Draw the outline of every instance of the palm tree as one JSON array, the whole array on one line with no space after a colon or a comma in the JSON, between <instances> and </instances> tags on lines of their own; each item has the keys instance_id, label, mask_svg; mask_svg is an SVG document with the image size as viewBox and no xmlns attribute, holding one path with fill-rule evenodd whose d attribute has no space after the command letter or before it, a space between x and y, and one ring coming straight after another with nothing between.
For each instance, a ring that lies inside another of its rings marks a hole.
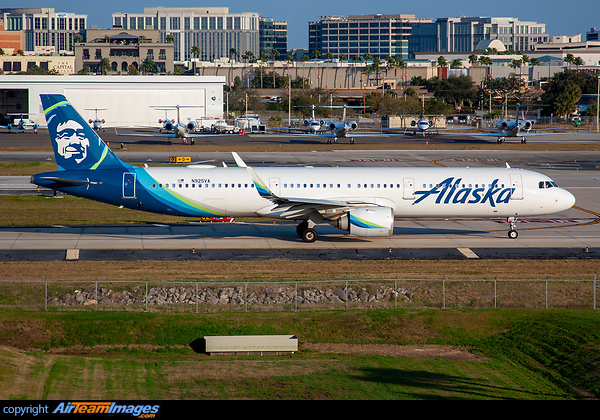
<instances>
[{"instance_id":1,"label":"palm tree","mask_svg":"<svg viewBox=\"0 0 600 420\"><path fill-rule=\"evenodd\" d=\"M470 54L468 58L469 62L472 66L476 64L478 62L478 58L476 54Z\"/></svg>"},{"instance_id":2,"label":"palm tree","mask_svg":"<svg viewBox=\"0 0 600 420\"><path fill-rule=\"evenodd\" d=\"M280 56L280 54L278 50L274 48L271 51L271 57L273 61L273 88L275 88L276 81L275 72L275 59Z\"/></svg>"},{"instance_id":3,"label":"palm tree","mask_svg":"<svg viewBox=\"0 0 600 420\"><path fill-rule=\"evenodd\" d=\"M98 72L99 70L102 74L106 74L109 71L111 70L111 64L108 58L107 59L106 57L102 59L98 67Z\"/></svg>"},{"instance_id":4,"label":"palm tree","mask_svg":"<svg viewBox=\"0 0 600 420\"><path fill-rule=\"evenodd\" d=\"M157 66L156 64L152 58L148 56L142 63L140 67L140 69L144 74L151 73L155 73L157 70Z\"/></svg>"},{"instance_id":5,"label":"palm tree","mask_svg":"<svg viewBox=\"0 0 600 420\"><path fill-rule=\"evenodd\" d=\"M197 58L200 56L201 52L200 48L198 46L194 45L191 50L191 53L193 57ZM193 69L193 73L194 75L196 74L195 67L195 62L196 61L192 60Z\"/></svg>"},{"instance_id":6,"label":"palm tree","mask_svg":"<svg viewBox=\"0 0 600 420\"><path fill-rule=\"evenodd\" d=\"M442 67L447 67L448 63L446 59L442 56L439 56L437 60L437 66Z\"/></svg>"},{"instance_id":7,"label":"palm tree","mask_svg":"<svg viewBox=\"0 0 600 420\"><path fill-rule=\"evenodd\" d=\"M536 58L532 58L530 61L530 62L532 69L532 80L534 77L534 70L535 66L536 66L540 65L540 61Z\"/></svg>"},{"instance_id":8,"label":"palm tree","mask_svg":"<svg viewBox=\"0 0 600 420\"><path fill-rule=\"evenodd\" d=\"M303 54L301 58L301 59L303 63L303 90L304 88L305 74L305 70L304 65L306 61L309 61L309 57L305 54Z\"/></svg>"},{"instance_id":9,"label":"palm tree","mask_svg":"<svg viewBox=\"0 0 600 420\"><path fill-rule=\"evenodd\" d=\"M462 68L462 61L459 59L454 59L450 64L451 67L455 69L460 68Z\"/></svg>"}]
</instances>

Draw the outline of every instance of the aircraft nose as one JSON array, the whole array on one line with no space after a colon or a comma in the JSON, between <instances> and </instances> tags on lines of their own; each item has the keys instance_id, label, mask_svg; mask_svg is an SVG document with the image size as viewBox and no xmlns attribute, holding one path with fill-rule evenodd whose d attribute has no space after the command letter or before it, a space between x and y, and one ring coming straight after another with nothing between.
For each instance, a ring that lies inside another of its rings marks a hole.
<instances>
[{"instance_id":1,"label":"aircraft nose","mask_svg":"<svg viewBox=\"0 0 600 420\"><path fill-rule=\"evenodd\" d=\"M564 191L565 198L564 199L565 206L567 206L567 209L570 208L574 206L576 201L575 196L570 192L566 190L562 190Z\"/></svg>"}]
</instances>

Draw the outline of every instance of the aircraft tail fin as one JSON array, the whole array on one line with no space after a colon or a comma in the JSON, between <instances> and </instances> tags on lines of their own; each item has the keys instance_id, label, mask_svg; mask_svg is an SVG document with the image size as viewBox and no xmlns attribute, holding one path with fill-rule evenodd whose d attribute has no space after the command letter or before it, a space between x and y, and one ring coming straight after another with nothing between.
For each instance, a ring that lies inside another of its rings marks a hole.
<instances>
[{"instance_id":1,"label":"aircraft tail fin","mask_svg":"<svg viewBox=\"0 0 600 420\"><path fill-rule=\"evenodd\" d=\"M41 94L40 96L46 119L49 133L52 143L56 160L59 170L91 169L92 170L128 166L115 155L98 135L86 122L72 106L64 95L52 94Z\"/></svg>"}]
</instances>

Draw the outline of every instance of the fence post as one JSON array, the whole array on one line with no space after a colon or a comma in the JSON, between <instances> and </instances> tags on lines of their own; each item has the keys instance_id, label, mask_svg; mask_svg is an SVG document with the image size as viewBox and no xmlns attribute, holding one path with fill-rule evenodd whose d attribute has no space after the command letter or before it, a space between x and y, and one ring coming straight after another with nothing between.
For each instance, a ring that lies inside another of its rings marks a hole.
<instances>
[{"instance_id":1,"label":"fence post","mask_svg":"<svg viewBox=\"0 0 600 420\"><path fill-rule=\"evenodd\" d=\"M98 308L98 283L99 282L95 281L95 309L97 312Z\"/></svg>"},{"instance_id":2,"label":"fence post","mask_svg":"<svg viewBox=\"0 0 600 420\"><path fill-rule=\"evenodd\" d=\"M348 282L346 279L345 290L345 302L346 310L348 310Z\"/></svg>"},{"instance_id":3,"label":"fence post","mask_svg":"<svg viewBox=\"0 0 600 420\"><path fill-rule=\"evenodd\" d=\"M395 294L394 292L395 300L395 309L397 309L397 296L398 294L397 289L398 291L397 284L397 280L396 278L394 284L394 288Z\"/></svg>"},{"instance_id":4,"label":"fence post","mask_svg":"<svg viewBox=\"0 0 600 420\"><path fill-rule=\"evenodd\" d=\"M593 285L594 289L593 293L593 297L594 309L597 309L596 304L597 289L596 278L596 274L594 274L594 278Z\"/></svg>"},{"instance_id":5,"label":"fence post","mask_svg":"<svg viewBox=\"0 0 600 420\"><path fill-rule=\"evenodd\" d=\"M497 279L494 279L494 308L497 309Z\"/></svg>"},{"instance_id":6,"label":"fence post","mask_svg":"<svg viewBox=\"0 0 600 420\"><path fill-rule=\"evenodd\" d=\"M295 284L295 312L299 311L298 310L298 283L296 279Z\"/></svg>"},{"instance_id":7,"label":"fence post","mask_svg":"<svg viewBox=\"0 0 600 420\"><path fill-rule=\"evenodd\" d=\"M545 283L545 297L546 305L546 309L548 309L548 281L546 278Z\"/></svg>"},{"instance_id":8,"label":"fence post","mask_svg":"<svg viewBox=\"0 0 600 420\"><path fill-rule=\"evenodd\" d=\"M45 284L45 296L44 303L45 311L47 311L48 293L48 282L46 279Z\"/></svg>"},{"instance_id":9,"label":"fence post","mask_svg":"<svg viewBox=\"0 0 600 420\"><path fill-rule=\"evenodd\" d=\"M443 293L443 309L445 309L445 279L442 279Z\"/></svg>"},{"instance_id":10,"label":"fence post","mask_svg":"<svg viewBox=\"0 0 600 420\"><path fill-rule=\"evenodd\" d=\"M148 312L148 281L146 281L145 284L146 291L145 294L145 300L146 312Z\"/></svg>"},{"instance_id":11,"label":"fence post","mask_svg":"<svg viewBox=\"0 0 600 420\"><path fill-rule=\"evenodd\" d=\"M196 282L196 313L198 313L199 309L199 285L197 280Z\"/></svg>"}]
</instances>

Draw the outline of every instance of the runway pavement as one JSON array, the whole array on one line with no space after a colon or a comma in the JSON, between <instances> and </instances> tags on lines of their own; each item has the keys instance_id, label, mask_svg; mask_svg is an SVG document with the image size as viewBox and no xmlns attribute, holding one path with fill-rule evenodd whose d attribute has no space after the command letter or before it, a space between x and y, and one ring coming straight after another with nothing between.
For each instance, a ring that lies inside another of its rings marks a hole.
<instances>
[{"instance_id":1,"label":"runway pavement","mask_svg":"<svg viewBox=\"0 0 600 420\"><path fill-rule=\"evenodd\" d=\"M596 150L576 151L545 151L542 145L537 151L502 150L502 144L493 150L386 150L389 139L379 138L381 150L336 150L276 152L268 151L240 152L241 157L254 166L292 165L337 166L503 166L508 162L511 166L534 170L549 176L576 196L576 207L563 213L533 220L521 220L517 225L519 237L513 240L507 237L505 220L397 220L392 237L367 239L349 236L329 225L318 225L319 240L311 244L303 243L295 232L295 222L259 223L204 223L180 225L69 226L0 227L0 261L77 259L81 260L206 259L438 259L545 258L599 258L600 243L600 152ZM131 163L167 164L171 151L166 145L161 151L115 151L121 158ZM7 150L0 152L0 161L39 161L54 160L51 152L41 151L35 145L14 151ZM197 152L190 150L192 161L234 164L230 152ZM0 177L0 189L17 190L16 185L25 186L27 178ZM40 132L27 142L37 143L38 136L48 144L49 139ZM18 141L20 134L10 134L10 142ZM240 136L240 140L254 141L258 137ZM551 136L554 143L560 136ZM597 141L597 136L586 141ZM1 142L7 135L0 135Z\"/></svg>"}]
</instances>

